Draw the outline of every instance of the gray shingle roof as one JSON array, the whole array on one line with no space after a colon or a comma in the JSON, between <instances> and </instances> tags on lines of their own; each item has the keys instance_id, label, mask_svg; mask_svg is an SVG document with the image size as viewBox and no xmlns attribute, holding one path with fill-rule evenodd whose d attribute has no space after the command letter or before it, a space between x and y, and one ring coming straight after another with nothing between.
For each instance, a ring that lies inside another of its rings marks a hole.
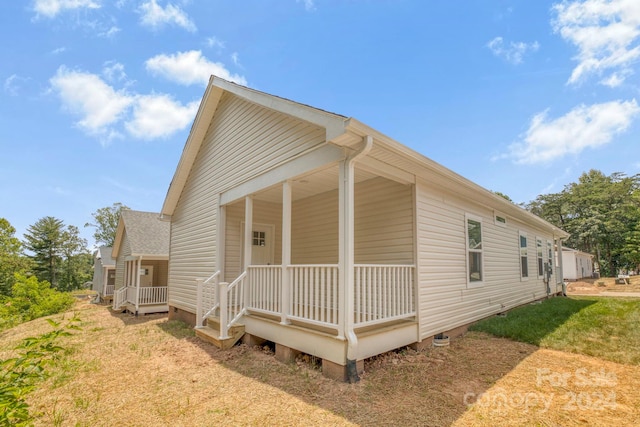
<instances>
[{"instance_id":1,"label":"gray shingle roof","mask_svg":"<svg viewBox=\"0 0 640 427\"><path fill-rule=\"evenodd\" d=\"M112 257L112 248L107 246L102 246L98 248L99 252L99 256L101 260L101 264L104 266L115 266L115 261Z\"/></svg>"},{"instance_id":2,"label":"gray shingle roof","mask_svg":"<svg viewBox=\"0 0 640 427\"><path fill-rule=\"evenodd\" d=\"M169 256L170 229L170 223L159 219L160 213L124 210L121 213L121 219L124 223L125 231L129 240L132 254Z\"/></svg>"}]
</instances>

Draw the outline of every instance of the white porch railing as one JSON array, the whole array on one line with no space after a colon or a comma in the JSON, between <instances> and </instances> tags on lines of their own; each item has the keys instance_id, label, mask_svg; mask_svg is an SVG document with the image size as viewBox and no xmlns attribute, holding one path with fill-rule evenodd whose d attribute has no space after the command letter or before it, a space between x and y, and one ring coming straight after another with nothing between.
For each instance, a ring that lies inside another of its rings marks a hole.
<instances>
[{"instance_id":1,"label":"white porch railing","mask_svg":"<svg viewBox=\"0 0 640 427\"><path fill-rule=\"evenodd\" d=\"M286 268L287 280L283 281L283 267L277 266L251 266L230 284L225 282L218 282L218 272L206 281L198 280L197 325L202 326L202 322L218 308L220 316L220 339L227 338L229 329L247 310L280 316L284 321L291 320L338 330L341 299L339 292L339 265L291 265ZM415 267L411 265L389 265L361 264L354 267L354 325L359 328L416 316L414 280ZM289 291L283 293L283 283L288 283ZM288 301L282 301L283 295L288 295ZM205 307L210 307L205 313Z\"/></svg>"},{"instance_id":2,"label":"white porch railing","mask_svg":"<svg viewBox=\"0 0 640 427\"><path fill-rule=\"evenodd\" d=\"M115 286L113 285L105 285L104 292L104 296L111 296L114 294Z\"/></svg>"},{"instance_id":3,"label":"white porch railing","mask_svg":"<svg viewBox=\"0 0 640 427\"><path fill-rule=\"evenodd\" d=\"M414 293L414 266L410 265L355 265L355 299L354 322L356 327L365 326L415 316Z\"/></svg>"},{"instance_id":4,"label":"white porch railing","mask_svg":"<svg viewBox=\"0 0 640 427\"><path fill-rule=\"evenodd\" d=\"M247 281L252 285L246 290L249 294L247 308L254 310L272 314L272 313L279 314L281 305L282 267L270 265L250 266L247 271Z\"/></svg>"},{"instance_id":5,"label":"white porch railing","mask_svg":"<svg viewBox=\"0 0 640 427\"><path fill-rule=\"evenodd\" d=\"M126 302L127 300L127 289L128 288L124 287L118 289L114 291L113 305L113 309L116 310L120 309Z\"/></svg>"},{"instance_id":6,"label":"white porch railing","mask_svg":"<svg viewBox=\"0 0 640 427\"><path fill-rule=\"evenodd\" d=\"M211 276L205 280L199 279L196 280L197 291L196 312L196 327L201 327L206 319L212 315L219 306L219 281L220 271L218 270Z\"/></svg>"},{"instance_id":7,"label":"white porch railing","mask_svg":"<svg viewBox=\"0 0 640 427\"><path fill-rule=\"evenodd\" d=\"M139 305L163 304L167 302L167 287L150 286L148 287L140 287L138 301Z\"/></svg>"},{"instance_id":8,"label":"white porch railing","mask_svg":"<svg viewBox=\"0 0 640 427\"><path fill-rule=\"evenodd\" d=\"M158 286L151 286L139 287L139 294L135 286L125 286L114 291L113 307L116 311L126 304L139 305L143 305L166 304L168 288L166 286L162 287ZM137 294L139 298L135 298Z\"/></svg>"},{"instance_id":9,"label":"white porch railing","mask_svg":"<svg viewBox=\"0 0 640 427\"><path fill-rule=\"evenodd\" d=\"M230 284L224 282L220 282L220 339L224 339L229 338L228 333L229 328L243 315L246 309L245 292L247 273L246 271Z\"/></svg>"},{"instance_id":10,"label":"white porch railing","mask_svg":"<svg viewBox=\"0 0 640 427\"><path fill-rule=\"evenodd\" d=\"M288 269L291 288L289 306L290 318L305 322L316 324L321 326L334 327L338 326L339 297L338 292L338 265L291 265Z\"/></svg>"}]
</instances>

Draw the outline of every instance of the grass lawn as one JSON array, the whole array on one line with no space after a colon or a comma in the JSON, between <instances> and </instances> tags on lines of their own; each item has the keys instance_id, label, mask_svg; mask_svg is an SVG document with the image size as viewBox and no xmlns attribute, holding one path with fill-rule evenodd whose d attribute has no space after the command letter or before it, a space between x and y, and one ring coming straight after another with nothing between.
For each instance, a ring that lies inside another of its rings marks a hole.
<instances>
[{"instance_id":1,"label":"grass lawn","mask_svg":"<svg viewBox=\"0 0 640 427\"><path fill-rule=\"evenodd\" d=\"M640 365L640 298L575 297L569 298L555 298L514 309L504 317L496 316L480 322L472 326L472 330L487 332L494 335L532 344L542 347L592 356L624 364Z\"/></svg>"},{"instance_id":2,"label":"grass lawn","mask_svg":"<svg viewBox=\"0 0 640 427\"><path fill-rule=\"evenodd\" d=\"M479 332L470 332L461 338L453 338L450 347L436 347L418 351L404 348L366 360L364 373L357 384L340 383L325 378L317 367L305 359L289 364L277 363L271 348L240 345L224 352L196 338L191 328L180 322L167 320L166 315L132 316L116 312L107 307L78 300L74 308L79 313L82 329L60 339L59 343L64 349L59 360L46 367L47 375L27 397L34 426L206 426L217 425L250 426L424 426L487 427L521 425L558 426L640 426L639 365L623 364L583 355L548 349ZM26 337L39 335L52 329L44 319L36 319L0 333L0 360L15 356L14 347ZM572 300L573 308L558 311L555 327L548 321L546 335L552 334L575 315L597 307L599 300ZM583 380L601 377L608 379L607 383ZM529 306L538 310L546 304ZM517 318L512 311L506 319ZM549 308L559 303L552 300Z\"/></svg>"}]
</instances>

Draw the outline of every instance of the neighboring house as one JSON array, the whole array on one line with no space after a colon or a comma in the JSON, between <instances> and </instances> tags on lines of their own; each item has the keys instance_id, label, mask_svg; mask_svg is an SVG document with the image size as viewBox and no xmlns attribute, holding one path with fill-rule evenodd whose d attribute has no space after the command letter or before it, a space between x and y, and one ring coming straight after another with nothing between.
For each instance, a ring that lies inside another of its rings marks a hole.
<instances>
[{"instance_id":1,"label":"neighboring house","mask_svg":"<svg viewBox=\"0 0 640 427\"><path fill-rule=\"evenodd\" d=\"M594 274L594 270L593 255L574 249L562 247L562 258L564 279L573 281L582 279L583 278L592 278Z\"/></svg>"},{"instance_id":2,"label":"neighboring house","mask_svg":"<svg viewBox=\"0 0 640 427\"><path fill-rule=\"evenodd\" d=\"M112 257L112 247L100 246L94 253L94 261L93 284L92 289L98 293L98 301L111 301L113 297L115 281L115 261Z\"/></svg>"},{"instance_id":3,"label":"neighboring house","mask_svg":"<svg viewBox=\"0 0 640 427\"><path fill-rule=\"evenodd\" d=\"M569 234L356 120L230 83L217 77L211 77L160 214L171 222L169 281L169 317L195 324L197 333L225 348L243 335L246 343L275 342L277 358L287 361L300 351L321 358L324 375L355 381L364 359L406 345L425 346L436 335L560 291L563 277L560 267L553 266L553 248Z\"/></svg>"},{"instance_id":4,"label":"neighboring house","mask_svg":"<svg viewBox=\"0 0 640 427\"><path fill-rule=\"evenodd\" d=\"M167 287L169 248L169 235L170 223L161 220L158 213L127 210L121 212L112 251L112 255L116 262L115 287L113 302L113 309L125 309L135 314L143 314L168 311L167 298Z\"/></svg>"}]
</instances>

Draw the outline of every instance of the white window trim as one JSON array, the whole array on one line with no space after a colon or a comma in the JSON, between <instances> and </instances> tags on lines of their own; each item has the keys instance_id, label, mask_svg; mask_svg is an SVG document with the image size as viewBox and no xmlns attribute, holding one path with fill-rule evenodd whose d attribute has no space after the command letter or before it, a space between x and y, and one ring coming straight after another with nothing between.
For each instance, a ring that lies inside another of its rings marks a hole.
<instances>
[{"instance_id":1,"label":"white window trim","mask_svg":"<svg viewBox=\"0 0 640 427\"><path fill-rule=\"evenodd\" d=\"M529 239L526 231L519 230L518 235L517 246L518 250L519 270L520 281L528 281L531 275L530 269L529 256ZM525 278L522 274L522 266L521 237L525 238L527 243L526 247L527 259L527 272L528 274Z\"/></svg>"},{"instance_id":2,"label":"white window trim","mask_svg":"<svg viewBox=\"0 0 640 427\"><path fill-rule=\"evenodd\" d=\"M501 212L497 211L494 211L493 215L494 217L494 224L501 227L507 227L507 216ZM498 217L502 218L505 222L498 221Z\"/></svg>"},{"instance_id":3,"label":"white window trim","mask_svg":"<svg viewBox=\"0 0 640 427\"><path fill-rule=\"evenodd\" d=\"M546 248L544 245L545 240L538 236L535 237L536 257L536 273L538 279L544 279L544 263ZM539 263L541 259L542 264L541 268L542 270L542 274L540 274L540 268ZM539 249L541 253L539 257ZM537 246L539 242L540 246Z\"/></svg>"},{"instance_id":4,"label":"white window trim","mask_svg":"<svg viewBox=\"0 0 640 427\"><path fill-rule=\"evenodd\" d=\"M466 279L468 289L483 287L484 286L485 276L484 235L484 229L482 217L467 213L465 213L464 229L465 231L465 239ZM482 281L470 281L469 260L469 253L471 250L469 247L468 222L470 220L480 222L482 243L482 249L473 251L481 253L481 262L480 264Z\"/></svg>"}]
</instances>

